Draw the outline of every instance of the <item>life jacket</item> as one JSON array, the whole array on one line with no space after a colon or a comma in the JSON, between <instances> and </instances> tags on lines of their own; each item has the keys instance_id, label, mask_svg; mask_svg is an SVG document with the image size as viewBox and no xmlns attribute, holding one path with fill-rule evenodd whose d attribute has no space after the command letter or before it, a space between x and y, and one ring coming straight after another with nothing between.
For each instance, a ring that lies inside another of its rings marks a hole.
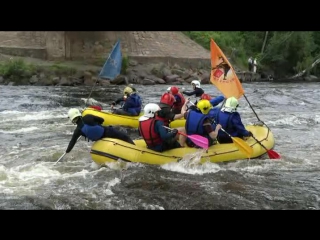
<instances>
[{"instance_id":1,"label":"life jacket","mask_svg":"<svg viewBox=\"0 0 320 240\"><path fill-rule=\"evenodd\" d=\"M137 115L135 114L139 115L141 111L142 101L140 96L135 93L131 94L126 100L127 103L129 101L133 103L133 107L132 107L125 109L124 110L128 112Z\"/></svg>"},{"instance_id":2,"label":"life jacket","mask_svg":"<svg viewBox=\"0 0 320 240\"><path fill-rule=\"evenodd\" d=\"M213 141L207 132L204 131L204 129L203 124L206 119L208 119L208 116L193 110L190 110L188 113L185 126L186 131L187 135L196 134L206 137L209 141L209 145L211 145ZM194 145L191 140L190 141L188 137L187 142L188 146L192 147Z\"/></svg>"},{"instance_id":3,"label":"life jacket","mask_svg":"<svg viewBox=\"0 0 320 240\"><path fill-rule=\"evenodd\" d=\"M236 128L233 127L231 123L232 118L234 115L234 113L225 112L219 111L216 116L217 116L216 122L220 124L224 130L230 134L232 136L236 136L237 132ZM223 132L224 131L219 130L219 137L228 137L228 135Z\"/></svg>"},{"instance_id":4,"label":"life jacket","mask_svg":"<svg viewBox=\"0 0 320 240\"><path fill-rule=\"evenodd\" d=\"M179 96L181 100L181 102L175 102L173 103L173 107L171 108L176 109L182 110L181 109L185 102L185 98L184 97L181 93L178 93L173 96Z\"/></svg>"},{"instance_id":5,"label":"life jacket","mask_svg":"<svg viewBox=\"0 0 320 240\"><path fill-rule=\"evenodd\" d=\"M104 127L103 127L100 125L95 125L93 126L86 124L85 123L81 129L81 131L85 136L85 137L92 141L96 141L102 138L104 133Z\"/></svg>"},{"instance_id":6,"label":"life jacket","mask_svg":"<svg viewBox=\"0 0 320 240\"><path fill-rule=\"evenodd\" d=\"M203 114L192 110L188 112L188 113L185 126L187 134L189 135L191 134L206 135L208 134L204 132L204 129L203 124L204 120L208 119L208 116Z\"/></svg>"},{"instance_id":7,"label":"life jacket","mask_svg":"<svg viewBox=\"0 0 320 240\"><path fill-rule=\"evenodd\" d=\"M149 148L152 148L162 144L163 142L163 141L158 133L156 133L155 128L155 124L157 120L164 121L162 120L164 119L157 116L155 118L151 118L147 120L139 122L139 131L141 136L142 136L146 143Z\"/></svg>"},{"instance_id":8,"label":"life jacket","mask_svg":"<svg viewBox=\"0 0 320 240\"><path fill-rule=\"evenodd\" d=\"M210 110L207 115L210 119L210 121L211 121L214 128L215 128L216 124L213 123L216 122L217 124L218 120L218 114L220 110L221 109L217 107L215 108L210 109Z\"/></svg>"}]
</instances>

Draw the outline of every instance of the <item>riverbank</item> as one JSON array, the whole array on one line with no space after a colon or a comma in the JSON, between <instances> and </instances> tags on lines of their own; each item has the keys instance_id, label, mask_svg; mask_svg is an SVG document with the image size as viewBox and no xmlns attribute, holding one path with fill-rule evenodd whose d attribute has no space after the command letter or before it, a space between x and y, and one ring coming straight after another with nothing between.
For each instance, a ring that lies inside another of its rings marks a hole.
<instances>
[{"instance_id":1,"label":"riverbank","mask_svg":"<svg viewBox=\"0 0 320 240\"><path fill-rule=\"evenodd\" d=\"M79 86L84 85L89 86L98 85L103 86L129 84L154 85L158 84L179 85L189 85L191 81L196 79L201 81L201 84L210 84L210 69L206 66L201 66L198 68L188 68L182 67L177 64L155 63L139 63L135 60L124 57L122 67L122 74L112 81L97 78L100 72L104 62L98 61L89 63L78 61L47 61L35 58L21 57L16 57L0 54L0 85L16 85L55 86ZM293 79L271 79L266 76L242 71L236 73L241 82L264 81L288 82L292 81L299 82L309 82L320 81L319 78L312 76Z\"/></svg>"},{"instance_id":2,"label":"riverbank","mask_svg":"<svg viewBox=\"0 0 320 240\"><path fill-rule=\"evenodd\" d=\"M67 86L92 85L96 84L104 86L112 84L140 84L144 85L165 84L179 85L190 84L192 80L196 79L200 80L202 84L209 84L210 70L202 68L183 68L176 64L172 65L161 63L141 64L134 60L130 60L127 58L123 58L122 70L122 74L112 81L97 78L104 63L89 64L79 61L46 61L38 59L22 57L15 57L1 54L0 63L0 84L5 85L16 85L59 86Z\"/></svg>"}]
</instances>

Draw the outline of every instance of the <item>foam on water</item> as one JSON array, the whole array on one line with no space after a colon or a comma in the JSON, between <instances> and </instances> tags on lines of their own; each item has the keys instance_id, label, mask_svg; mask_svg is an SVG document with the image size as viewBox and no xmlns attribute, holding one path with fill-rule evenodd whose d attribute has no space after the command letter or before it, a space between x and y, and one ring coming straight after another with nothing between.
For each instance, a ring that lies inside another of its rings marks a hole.
<instances>
[{"instance_id":1,"label":"foam on water","mask_svg":"<svg viewBox=\"0 0 320 240\"><path fill-rule=\"evenodd\" d=\"M0 133L6 133L10 134L15 133L20 133L31 132L36 130L40 128L36 127L27 127L25 128L18 129L16 130L9 131L1 130L0 128Z\"/></svg>"},{"instance_id":2,"label":"foam on water","mask_svg":"<svg viewBox=\"0 0 320 240\"><path fill-rule=\"evenodd\" d=\"M177 162L173 162L166 164L162 165L161 168L172 171L177 172L179 172L194 175L202 175L208 173L215 173L221 170L220 166L217 164L209 162L201 163L200 164L201 156L204 152L203 150L199 150L199 151L192 154L185 155L181 161Z\"/></svg>"}]
</instances>

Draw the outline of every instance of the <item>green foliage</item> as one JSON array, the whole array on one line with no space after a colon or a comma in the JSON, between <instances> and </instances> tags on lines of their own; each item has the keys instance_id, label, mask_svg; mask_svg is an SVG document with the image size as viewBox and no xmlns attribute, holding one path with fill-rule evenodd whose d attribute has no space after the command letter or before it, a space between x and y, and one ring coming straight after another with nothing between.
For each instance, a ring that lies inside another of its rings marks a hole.
<instances>
[{"instance_id":1,"label":"green foliage","mask_svg":"<svg viewBox=\"0 0 320 240\"><path fill-rule=\"evenodd\" d=\"M271 69L274 71L277 76L291 76L309 67L317 57L320 57L320 32L292 32L282 31L278 32L270 31L268 32L266 44L263 53L261 53L264 40L266 35L265 31L250 32L246 31L236 31L230 32L214 31L190 31L183 34L185 34L208 50L210 49L210 39L212 38L219 46L226 55L231 59L231 63L243 69L247 69L247 59L251 56L256 57L259 65L258 70ZM316 67L310 72L314 74L318 71Z\"/></svg>"},{"instance_id":2,"label":"green foliage","mask_svg":"<svg viewBox=\"0 0 320 240\"><path fill-rule=\"evenodd\" d=\"M126 74L127 72L127 70L129 66L129 57L126 55L125 54L122 58L122 61L121 74Z\"/></svg>"},{"instance_id":3,"label":"green foliage","mask_svg":"<svg viewBox=\"0 0 320 240\"><path fill-rule=\"evenodd\" d=\"M71 76L75 74L76 74L77 70L75 68L71 67L64 66L59 64L54 64L50 66L51 71L55 74L59 76Z\"/></svg>"},{"instance_id":4,"label":"green foliage","mask_svg":"<svg viewBox=\"0 0 320 240\"><path fill-rule=\"evenodd\" d=\"M35 66L30 64L26 64L23 60L19 59L11 59L9 60L4 62L0 64L0 75L6 77L15 76L19 76L29 73L31 74L35 72Z\"/></svg>"}]
</instances>

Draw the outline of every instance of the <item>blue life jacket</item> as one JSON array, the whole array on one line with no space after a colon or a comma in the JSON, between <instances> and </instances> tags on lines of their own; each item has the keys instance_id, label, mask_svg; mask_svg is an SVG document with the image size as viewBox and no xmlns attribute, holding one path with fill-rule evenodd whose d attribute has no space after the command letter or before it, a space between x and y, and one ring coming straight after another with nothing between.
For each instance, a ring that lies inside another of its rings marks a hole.
<instances>
[{"instance_id":1,"label":"blue life jacket","mask_svg":"<svg viewBox=\"0 0 320 240\"><path fill-rule=\"evenodd\" d=\"M211 119L213 119L217 124L217 118L219 111L220 113L220 109L221 108L218 107L210 109L209 113L206 115ZM215 130L215 126L216 126L213 122L213 124Z\"/></svg>"},{"instance_id":2,"label":"blue life jacket","mask_svg":"<svg viewBox=\"0 0 320 240\"><path fill-rule=\"evenodd\" d=\"M209 142L209 146L213 144L213 141L207 132L204 131L204 127L203 124L206 119L208 119L208 116L193 110L190 110L187 117L185 127L187 135L196 134L200 135L207 138ZM188 146L195 146L195 145L188 137L186 142Z\"/></svg>"},{"instance_id":3,"label":"blue life jacket","mask_svg":"<svg viewBox=\"0 0 320 240\"><path fill-rule=\"evenodd\" d=\"M141 111L142 101L141 97L135 93L133 94L132 94L127 98L123 107L123 111L124 110L134 115L139 115Z\"/></svg>"},{"instance_id":4,"label":"blue life jacket","mask_svg":"<svg viewBox=\"0 0 320 240\"><path fill-rule=\"evenodd\" d=\"M95 125L93 126L86 124L85 123L81 129L81 131L86 137L87 138L92 141L96 141L102 138L104 134L104 127L103 127L100 125Z\"/></svg>"},{"instance_id":5,"label":"blue life jacket","mask_svg":"<svg viewBox=\"0 0 320 240\"><path fill-rule=\"evenodd\" d=\"M216 116L217 117L216 122L220 124L225 131L227 132L232 136L237 136L237 131L236 126L232 126L231 121L232 118L234 114L236 114L237 113L232 113L219 111ZM224 131L219 130L219 137L228 137L228 135L223 132Z\"/></svg>"},{"instance_id":6,"label":"blue life jacket","mask_svg":"<svg viewBox=\"0 0 320 240\"><path fill-rule=\"evenodd\" d=\"M185 128L188 135L193 134L194 134L203 135L201 136L207 135L204 131L203 123L206 118L207 120L208 116L206 115L202 115L204 114L192 110L188 112L188 116L187 116Z\"/></svg>"}]
</instances>

